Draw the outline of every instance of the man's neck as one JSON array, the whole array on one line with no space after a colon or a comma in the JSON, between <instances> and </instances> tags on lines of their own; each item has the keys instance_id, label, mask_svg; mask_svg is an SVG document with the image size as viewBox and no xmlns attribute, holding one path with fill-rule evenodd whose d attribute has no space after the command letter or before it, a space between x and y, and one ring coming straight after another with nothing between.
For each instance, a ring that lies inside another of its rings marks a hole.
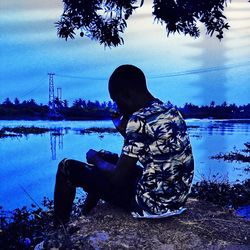
<instances>
[{"instance_id":1,"label":"man's neck","mask_svg":"<svg viewBox=\"0 0 250 250\"><path fill-rule=\"evenodd\" d=\"M147 106L149 102L153 101L155 99L154 96L151 95L151 94L147 94L149 95L142 97L144 98L138 99L138 104L137 102L136 109L138 110Z\"/></svg>"}]
</instances>

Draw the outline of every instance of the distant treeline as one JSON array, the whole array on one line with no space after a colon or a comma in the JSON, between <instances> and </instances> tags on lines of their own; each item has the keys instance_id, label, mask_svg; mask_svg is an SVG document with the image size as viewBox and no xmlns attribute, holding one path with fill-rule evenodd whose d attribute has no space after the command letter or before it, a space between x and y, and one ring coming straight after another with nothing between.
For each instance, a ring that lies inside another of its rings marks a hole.
<instances>
[{"instance_id":1,"label":"distant treeline","mask_svg":"<svg viewBox=\"0 0 250 250\"><path fill-rule=\"evenodd\" d=\"M78 120L93 120L110 119L110 111L115 108L115 104L112 102L87 101L80 98L74 101L72 105L69 107L67 100L62 101L56 98L53 104L54 108L52 112L49 108L49 105L37 104L34 99L20 102L17 97L13 102L7 97L0 105L0 119L26 119L30 120L34 119L55 119ZM187 102L183 107L178 107L185 118L203 118L226 119L241 119L250 118L250 104L237 106L236 104L228 104L225 102L221 104L217 104L213 101L208 105L199 106Z\"/></svg>"},{"instance_id":2,"label":"distant treeline","mask_svg":"<svg viewBox=\"0 0 250 250\"><path fill-rule=\"evenodd\" d=\"M211 105L206 105L198 106L190 103L186 103L183 107L178 107L185 118L204 118L225 119L243 119L250 118L250 103L245 105L241 105L237 106L236 104L228 104L227 102L223 102L221 105L217 104L213 101L209 104Z\"/></svg>"},{"instance_id":3,"label":"distant treeline","mask_svg":"<svg viewBox=\"0 0 250 250\"><path fill-rule=\"evenodd\" d=\"M21 103L17 97L13 102L7 97L0 106L0 119L24 119L28 120L45 119L43 120L50 119L87 120L93 120L110 119L110 111L115 108L115 104L112 101L99 103L99 101L86 101L80 98L74 101L70 107L67 100L62 101L56 98L53 105L54 109L53 110L49 109L49 105L37 104L34 99L22 101Z\"/></svg>"}]
</instances>

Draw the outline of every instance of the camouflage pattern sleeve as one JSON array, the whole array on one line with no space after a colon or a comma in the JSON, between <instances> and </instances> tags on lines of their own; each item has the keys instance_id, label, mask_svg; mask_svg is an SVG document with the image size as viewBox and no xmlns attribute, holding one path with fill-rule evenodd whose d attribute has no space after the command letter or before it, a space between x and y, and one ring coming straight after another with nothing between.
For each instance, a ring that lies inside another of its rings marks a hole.
<instances>
[{"instance_id":1,"label":"camouflage pattern sleeve","mask_svg":"<svg viewBox=\"0 0 250 250\"><path fill-rule=\"evenodd\" d=\"M129 121L127 125L126 131L126 135L122 151L122 153L128 156L132 157L137 158L141 155L143 150L145 146L145 123L143 120L138 117L132 117Z\"/></svg>"}]
</instances>

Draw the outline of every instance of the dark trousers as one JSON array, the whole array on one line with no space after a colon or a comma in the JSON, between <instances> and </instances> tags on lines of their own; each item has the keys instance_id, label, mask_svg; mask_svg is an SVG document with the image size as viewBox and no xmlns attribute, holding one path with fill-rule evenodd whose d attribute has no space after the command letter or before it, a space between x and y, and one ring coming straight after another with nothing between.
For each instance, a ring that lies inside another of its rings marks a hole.
<instances>
[{"instance_id":1,"label":"dark trousers","mask_svg":"<svg viewBox=\"0 0 250 250\"><path fill-rule=\"evenodd\" d=\"M142 173L141 168L135 165L137 169L131 180L128 180L126 187L115 187L108 176L95 167L79 161L67 159L63 159L59 164L56 176L56 181L54 195L54 209L56 222L65 223L69 221L73 203L76 192L76 187L81 187L88 193L86 202L90 206L89 209L95 205L99 199L102 199L127 210L128 211L138 211L139 208L135 201L135 191L137 183Z\"/></svg>"}]
</instances>

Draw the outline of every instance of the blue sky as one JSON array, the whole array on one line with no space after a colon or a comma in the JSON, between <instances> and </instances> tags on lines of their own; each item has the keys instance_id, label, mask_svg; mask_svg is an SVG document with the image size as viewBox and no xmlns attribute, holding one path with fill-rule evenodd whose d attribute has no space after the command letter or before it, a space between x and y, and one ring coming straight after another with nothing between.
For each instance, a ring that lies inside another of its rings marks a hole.
<instances>
[{"instance_id":1,"label":"blue sky","mask_svg":"<svg viewBox=\"0 0 250 250\"><path fill-rule=\"evenodd\" d=\"M182 105L186 102L191 102L197 104L208 104L213 100L217 103L224 102L242 104L249 103L250 81L250 13L250 4L245 0L233 0L226 10L226 14L231 28L226 33L221 43L215 38L210 38L203 33L199 39L195 39L181 35L173 35L167 37L164 27L159 24L153 22L151 6L152 1L146 0L143 8L137 11L128 21L128 27L124 35L125 45L113 49L106 48L87 38L79 38L66 41L57 37L57 33L54 23L59 19L63 9L62 2L58 0L0 0L0 54L1 58L0 65L0 103L8 96L13 100L16 96L22 100L34 98L37 102L48 103L48 72L55 73L55 87L61 87L63 98L71 102L77 98L105 101L109 100L107 85L108 77L117 66L127 63L137 65L145 72L149 87L153 94L164 101L169 100L178 105Z\"/></svg>"}]
</instances>

